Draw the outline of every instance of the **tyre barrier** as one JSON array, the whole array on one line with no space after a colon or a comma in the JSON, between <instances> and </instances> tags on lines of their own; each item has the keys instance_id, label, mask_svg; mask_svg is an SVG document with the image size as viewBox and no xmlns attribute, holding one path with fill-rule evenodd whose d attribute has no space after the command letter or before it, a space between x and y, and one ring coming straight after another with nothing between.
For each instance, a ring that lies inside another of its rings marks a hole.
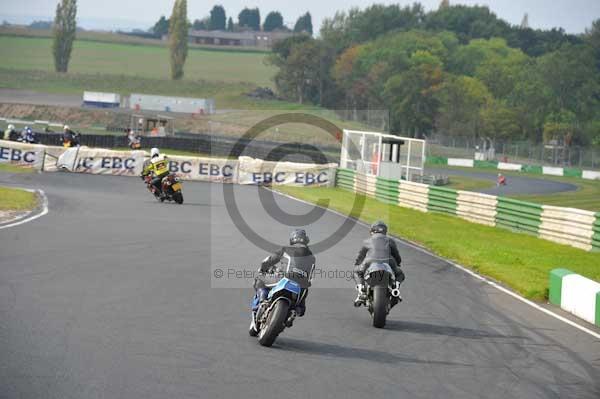
<instances>
[{"instance_id":1,"label":"tyre barrier","mask_svg":"<svg viewBox=\"0 0 600 399\"><path fill-rule=\"evenodd\" d=\"M386 203L414 209L424 212L437 212L459 217L474 223L503 228L518 232L531 234L543 239L589 251L600 250L600 213L577 209L543 205L496 196L432 186L401 180L392 180L359 173L350 169L337 168L336 186L365 195Z\"/></svg>"},{"instance_id":2,"label":"tyre barrier","mask_svg":"<svg viewBox=\"0 0 600 399\"><path fill-rule=\"evenodd\" d=\"M333 163L303 163L266 161L241 155L237 159L179 156L168 156L169 170L184 180L234 183L239 184L273 185L320 186L333 186L335 181L335 172L337 165ZM25 166L47 172L66 171L80 173L127 176L140 176L144 161L150 157L145 151L117 151L99 148L78 147L68 148L35 144L29 144L0 140L0 162Z\"/></svg>"}]
</instances>

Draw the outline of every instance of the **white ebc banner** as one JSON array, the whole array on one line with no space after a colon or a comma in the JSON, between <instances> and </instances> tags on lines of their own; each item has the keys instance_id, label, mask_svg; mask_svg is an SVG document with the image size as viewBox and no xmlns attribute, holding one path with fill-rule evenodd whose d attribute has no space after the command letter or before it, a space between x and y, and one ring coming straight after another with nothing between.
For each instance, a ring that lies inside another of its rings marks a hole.
<instances>
[{"instance_id":1,"label":"white ebc banner","mask_svg":"<svg viewBox=\"0 0 600 399\"><path fill-rule=\"evenodd\" d=\"M65 169L72 172L83 173L126 176L139 176L142 171L145 154L145 151L115 151L104 149L93 149L85 147L76 147L67 149L59 158L57 164L58 169Z\"/></svg>"},{"instance_id":2,"label":"white ebc banner","mask_svg":"<svg viewBox=\"0 0 600 399\"><path fill-rule=\"evenodd\" d=\"M44 156L45 146L41 145L23 143L3 140L0 140L0 163L9 163L15 165L29 167L40 170L42 167L44 160Z\"/></svg>"},{"instance_id":3,"label":"white ebc banner","mask_svg":"<svg viewBox=\"0 0 600 399\"><path fill-rule=\"evenodd\" d=\"M333 163L327 164L317 164L265 161L244 156L239 158L238 163L238 184L245 184L289 185L304 186L328 186L333 184L335 179L335 172L337 165Z\"/></svg>"},{"instance_id":4,"label":"white ebc banner","mask_svg":"<svg viewBox=\"0 0 600 399\"><path fill-rule=\"evenodd\" d=\"M166 156L169 163L169 169L171 173L175 174L184 180L206 181L228 183L237 183L237 160L178 156Z\"/></svg>"},{"instance_id":5,"label":"white ebc banner","mask_svg":"<svg viewBox=\"0 0 600 399\"><path fill-rule=\"evenodd\" d=\"M173 156L168 155L169 171L184 180L227 183L266 185L327 186L334 185L336 164L308 164L288 162L273 162L247 157L241 157L237 160L199 157ZM95 149L84 147L76 147L64 150L56 163L56 169L82 173L129 176L139 176L142 172L144 161L150 158L145 151L115 151L104 149Z\"/></svg>"}]
</instances>

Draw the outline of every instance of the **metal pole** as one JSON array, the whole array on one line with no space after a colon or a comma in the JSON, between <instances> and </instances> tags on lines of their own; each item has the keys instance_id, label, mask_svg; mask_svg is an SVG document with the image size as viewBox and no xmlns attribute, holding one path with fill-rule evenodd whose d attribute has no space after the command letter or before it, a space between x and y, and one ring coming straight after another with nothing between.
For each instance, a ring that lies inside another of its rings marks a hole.
<instances>
[{"instance_id":1,"label":"metal pole","mask_svg":"<svg viewBox=\"0 0 600 399\"><path fill-rule=\"evenodd\" d=\"M410 178L410 166L411 150L411 146L412 140L409 139L408 148L407 161L407 165L406 169L407 173L407 181L411 181Z\"/></svg>"},{"instance_id":2,"label":"metal pole","mask_svg":"<svg viewBox=\"0 0 600 399\"><path fill-rule=\"evenodd\" d=\"M382 135L379 135L378 150L378 156L376 160L377 162L377 172L376 176L379 176L380 172L380 164L383 156L382 139Z\"/></svg>"},{"instance_id":3,"label":"metal pole","mask_svg":"<svg viewBox=\"0 0 600 399\"><path fill-rule=\"evenodd\" d=\"M423 141L422 144L422 150L421 167L421 175L423 175L424 170L423 170L426 159L425 155L426 151L425 147L426 145L426 141Z\"/></svg>"},{"instance_id":4,"label":"metal pole","mask_svg":"<svg viewBox=\"0 0 600 399\"><path fill-rule=\"evenodd\" d=\"M347 150L347 140L348 140L347 136L347 132L344 128L343 132L342 141L342 149L341 153L340 166L343 168L347 168L347 159L348 155Z\"/></svg>"}]
</instances>

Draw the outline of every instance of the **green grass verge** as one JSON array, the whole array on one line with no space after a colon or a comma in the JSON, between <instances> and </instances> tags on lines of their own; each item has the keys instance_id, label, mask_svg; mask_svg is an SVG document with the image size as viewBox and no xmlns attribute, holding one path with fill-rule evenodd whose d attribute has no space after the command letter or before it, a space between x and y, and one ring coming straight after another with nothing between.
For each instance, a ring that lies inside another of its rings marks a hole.
<instances>
[{"instance_id":1,"label":"green grass verge","mask_svg":"<svg viewBox=\"0 0 600 399\"><path fill-rule=\"evenodd\" d=\"M471 223L456 217L433 213L425 213L392 205L387 205L367 197L364 208L360 214L350 214L354 198L356 194L336 188L317 188L277 187L278 190L313 203L325 199L330 201L329 208L360 219L368 223L378 219L383 219L390 224L390 233L423 245L442 257L452 260L508 286L527 298L540 301L548 298L548 279L549 271L558 267L563 267L600 282L600 253L591 253L564 245L560 245L531 236L497 228Z\"/></svg>"},{"instance_id":2,"label":"green grass verge","mask_svg":"<svg viewBox=\"0 0 600 399\"><path fill-rule=\"evenodd\" d=\"M595 211L600 211L600 181L584 180L580 179L576 180L572 178L564 178L557 177L556 179L548 178L548 180L555 180L573 184L578 187L576 191L563 192L543 195L524 195L510 196L513 198L531 202L554 206L569 207Z\"/></svg>"},{"instance_id":3,"label":"green grass verge","mask_svg":"<svg viewBox=\"0 0 600 399\"><path fill-rule=\"evenodd\" d=\"M450 181L450 184L443 187L450 188L456 190L475 191L490 188L494 186L494 184L492 181L484 179L471 178L463 176L459 176L449 175Z\"/></svg>"},{"instance_id":4,"label":"green grass verge","mask_svg":"<svg viewBox=\"0 0 600 399\"><path fill-rule=\"evenodd\" d=\"M0 210L4 211L9 210L14 210L18 211L25 210L29 210L34 208L36 204L36 198L35 194L24 190L8 188L4 187L0 187Z\"/></svg>"},{"instance_id":5,"label":"green grass verge","mask_svg":"<svg viewBox=\"0 0 600 399\"><path fill-rule=\"evenodd\" d=\"M72 55L69 65L69 72L91 74L117 74L158 79L168 79L170 75L169 48L152 45L138 45L123 43L109 43L75 40ZM259 86L273 86L272 78L275 73L275 68L264 63L266 53L239 51L215 51L190 47L185 66L185 80L201 80L231 83L250 82ZM54 67L51 49L52 38L35 38L0 36L0 54L3 60L3 69L53 71Z\"/></svg>"},{"instance_id":6,"label":"green grass verge","mask_svg":"<svg viewBox=\"0 0 600 399\"><path fill-rule=\"evenodd\" d=\"M5 163L0 163L0 172L13 173L32 173L35 171L31 168L28 168L14 165Z\"/></svg>"}]
</instances>

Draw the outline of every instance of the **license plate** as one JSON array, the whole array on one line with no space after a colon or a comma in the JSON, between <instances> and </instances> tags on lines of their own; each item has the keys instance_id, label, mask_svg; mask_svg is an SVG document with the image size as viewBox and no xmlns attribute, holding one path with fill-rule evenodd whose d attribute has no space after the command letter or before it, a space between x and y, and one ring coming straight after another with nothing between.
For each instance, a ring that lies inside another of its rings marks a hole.
<instances>
[{"instance_id":1,"label":"license plate","mask_svg":"<svg viewBox=\"0 0 600 399\"><path fill-rule=\"evenodd\" d=\"M181 189L181 184L179 183L174 183L172 186L172 190L175 191L180 191Z\"/></svg>"}]
</instances>

